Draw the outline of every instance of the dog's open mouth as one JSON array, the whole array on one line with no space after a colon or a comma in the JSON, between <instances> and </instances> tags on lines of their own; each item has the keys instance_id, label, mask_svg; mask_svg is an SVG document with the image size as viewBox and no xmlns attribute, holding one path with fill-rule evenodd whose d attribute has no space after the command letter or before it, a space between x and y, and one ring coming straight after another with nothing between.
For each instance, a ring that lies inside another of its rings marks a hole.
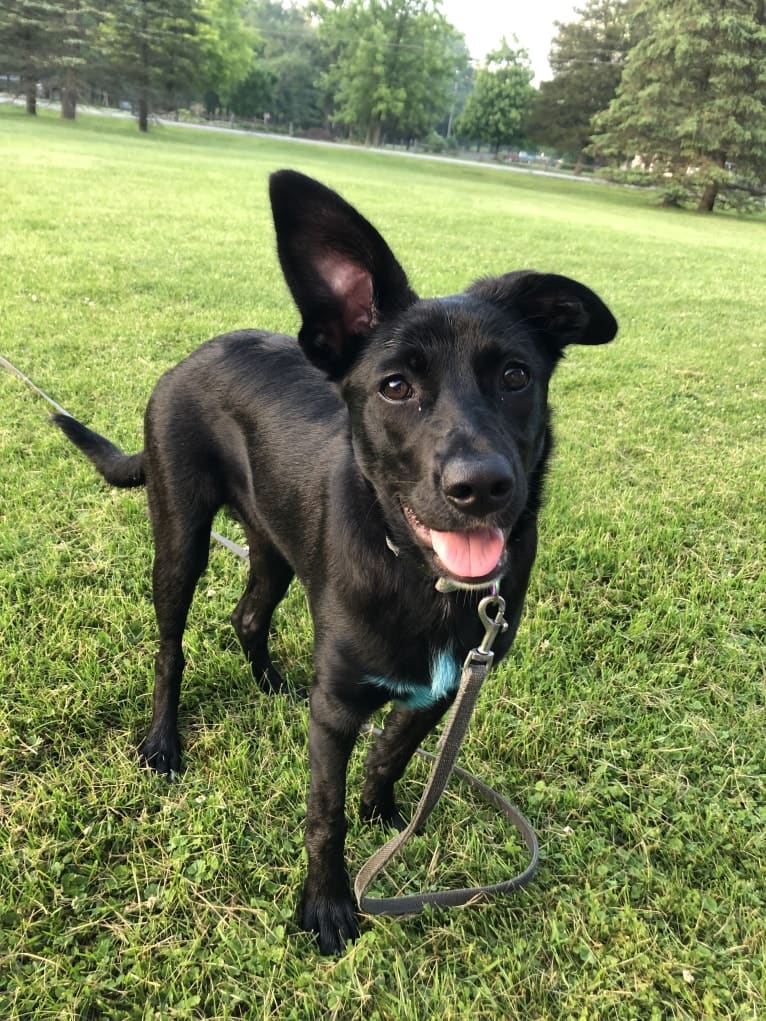
<instances>
[{"instance_id":1,"label":"dog's open mouth","mask_svg":"<svg viewBox=\"0 0 766 1021\"><path fill-rule=\"evenodd\" d=\"M505 551L505 537L503 531L496 527L483 527L461 531L438 531L425 526L403 501L401 504L405 518L419 544L434 552L438 565L447 573L457 578L475 581L494 576L498 573Z\"/></svg>"}]
</instances>

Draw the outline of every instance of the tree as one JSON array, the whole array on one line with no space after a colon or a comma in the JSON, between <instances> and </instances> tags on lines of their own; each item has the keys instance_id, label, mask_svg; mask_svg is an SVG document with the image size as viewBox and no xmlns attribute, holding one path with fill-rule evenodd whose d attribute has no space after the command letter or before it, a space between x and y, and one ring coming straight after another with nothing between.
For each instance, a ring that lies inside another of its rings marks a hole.
<instances>
[{"instance_id":1,"label":"tree","mask_svg":"<svg viewBox=\"0 0 766 1021\"><path fill-rule=\"evenodd\" d=\"M41 77L44 66L43 54L44 48L43 44L49 28L46 3L35 0L17 0L13 3L0 6L0 58L4 74L18 77L26 102L26 112L30 115L36 115L37 84Z\"/></svg>"},{"instance_id":2,"label":"tree","mask_svg":"<svg viewBox=\"0 0 766 1021\"><path fill-rule=\"evenodd\" d=\"M231 98L230 111L238 117L252 119L263 117L264 113L269 112L273 109L277 82L275 74L266 68L259 62L250 72L246 78L238 85ZM211 103L206 102L208 106L208 114L212 115L218 100L217 95L212 97L215 101Z\"/></svg>"},{"instance_id":3,"label":"tree","mask_svg":"<svg viewBox=\"0 0 766 1021\"><path fill-rule=\"evenodd\" d=\"M475 72L467 46L463 37L459 36L454 46L462 51L457 62L458 66L453 79L450 102L450 108L447 118L438 128L446 138L452 138L454 131L454 127L464 108L468 97L474 89L475 81Z\"/></svg>"},{"instance_id":4,"label":"tree","mask_svg":"<svg viewBox=\"0 0 766 1021\"><path fill-rule=\"evenodd\" d=\"M259 36L253 68L232 97L231 108L236 114L247 117L261 116L266 112L270 113L272 123L281 127L303 130L323 124L322 92L317 82L325 68L317 28L303 9L283 6L273 0L257 0L246 9L246 20L253 25Z\"/></svg>"},{"instance_id":5,"label":"tree","mask_svg":"<svg viewBox=\"0 0 766 1021\"><path fill-rule=\"evenodd\" d=\"M12 0L0 7L0 65L5 73L18 75L26 98L27 113L35 115L37 107L36 98L39 83L61 93L61 117L74 119L78 94L86 83L86 71L90 71L93 60L92 44L95 40L101 5L90 0Z\"/></svg>"},{"instance_id":6,"label":"tree","mask_svg":"<svg viewBox=\"0 0 766 1021\"><path fill-rule=\"evenodd\" d=\"M619 84L627 51L635 41L630 31L630 15L638 0L586 0L584 7L575 9L579 19L568 23L556 22L557 34L553 40L549 60L553 75L552 80L542 82L533 100L526 132L538 145L551 146L575 160L579 172L584 161L584 151L592 136L591 118L606 108L615 95Z\"/></svg>"},{"instance_id":7,"label":"tree","mask_svg":"<svg viewBox=\"0 0 766 1021\"><path fill-rule=\"evenodd\" d=\"M644 35L628 56L617 95L605 113L596 119L595 150L622 159L638 158L654 179L671 189L674 196L695 196L700 211L712 212L719 194L741 188L760 188L766 177L766 17L764 0L644 0L636 15L644 20Z\"/></svg>"},{"instance_id":8,"label":"tree","mask_svg":"<svg viewBox=\"0 0 766 1021\"><path fill-rule=\"evenodd\" d=\"M434 31L425 31L423 37L423 48L418 58L412 62L407 79L406 97L396 126L401 140L409 144L410 140L421 138L433 130L448 116L455 99L455 86L459 98L461 85L470 74L470 54L463 36L448 23L434 23Z\"/></svg>"},{"instance_id":9,"label":"tree","mask_svg":"<svg viewBox=\"0 0 766 1021\"><path fill-rule=\"evenodd\" d=\"M431 130L449 114L454 79L467 62L467 51L456 44L461 37L438 10L438 0L337 0L319 5L321 39L327 56L329 69L323 80L332 108L332 120L373 145L379 145L386 136L408 140Z\"/></svg>"},{"instance_id":10,"label":"tree","mask_svg":"<svg viewBox=\"0 0 766 1021\"><path fill-rule=\"evenodd\" d=\"M254 28L247 26L242 19L240 0L201 0L199 7L201 18L197 25L201 55L200 77L195 80L196 89L217 96L218 105L229 106L238 86L245 80L253 67L258 34Z\"/></svg>"},{"instance_id":11,"label":"tree","mask_svg":"<svg viewBox=\"0 0 766 1021\"><path fill-rule=\"evenodd\" d=\"M199 32L202 19L195 0L116 0L105 15L101 33L102 46L108 55L109 72L119 87L133 93L138 109L139 130L148 131L148 116L152 102L162 97L168 105L175 103L178 93L192 87L192 83L199 80L204 51Z\"/></svg>"},{"instance_id":12,"label":"tree","mask_svg":"<svg viewBox=\"0 0 766 1021\"><path fill-rule=\"evenodd\" d=\"M525 50L512 48L503 37L500 48L487 55L485 65L477 72L474 91L469 95L463 112L457 124L457 131L461 136L488 143L496 154L501 146L519 144L522 138L522 126L533 95L531 83L533 73Z\"/></svg>"},{"instance_id":13,"label":"tree","mask_svg":"<svg viewBox=\"0 0 766 1021\"><path fill-rule=\"evenodd\" d=\"M49 40L52 50L50 64L59 85L61 97L61 116L65 119L74 119L79 94L85 85L94 61L93 49L104 5L88 0L59 0L58 9L52 15L51 29Z\"/></svg>"}]
</instances>

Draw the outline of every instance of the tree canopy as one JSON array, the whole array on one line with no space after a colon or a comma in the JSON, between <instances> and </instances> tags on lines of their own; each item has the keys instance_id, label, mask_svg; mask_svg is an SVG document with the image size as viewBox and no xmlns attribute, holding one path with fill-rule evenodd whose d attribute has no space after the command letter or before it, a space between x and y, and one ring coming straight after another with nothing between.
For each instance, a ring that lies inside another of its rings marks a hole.
<instances>
[{"instance_id":1,"label":"tree canopy","mask_svg":"<svg viewBox=\"0 0 766 1021\"><path fill-rule=\"evenodd\" d=\"M97 28L100 12L97 6L85 0L11 0L0 7L0 66L5 74L18 75L26 101L27 112L35 115L38 84L52 79L59 83L62 95L62 117L74 117L78 81L95 57L91 45Z\"/></svg>"},{"instance_id":2,"label":"tree canopy","mask_svg":"<svg viewBox=\"0 0 766 1021\"><path fill-rule=\"evenodd\" d=\"M592 137L591 121L594 115L605 109L614 97L619 84L626 54L634 40L635 28L629 16L637 4L637 0L586 0L584 7L575 9L579 19L565 23L556 22L557 33L553 40L549 60L553 76L551 80L543 81L534 97L526 132L538 144L553 147L576 162L579 169L584 159L584 152Z\"/></svg>"},{"instance_id":3,"label":"tree canopy","mask_svg":"<svg viewBox=\"0 0 766 1021\"><path fill-rule=\"evenodd\" d=\"M258 37L254 52L254 61L248 74L239 84L227 106L236 115L248 118L263 118L266 113L274 123L290 130L304 131L324 124L323 93L318 82L326 65L321 50L317 27L300 8L284 6L276 0L252 0L244 12L245 21L256 30Z\"/></svg>"},{"instance_id":4,"label":"tree canopy","mask_svg":"<svg viewBox=\"0 0 766 1021\"><path fill-rule=\"evenodd\" d=\"M255 49L259 37L256 29L245 24L241 15L241 3L237 0L201 0L200 7L202 17L198 29L201 60L200 75L194 79L198 88L204 89L206 94L215 93L221 105L228 107L237 88L253 68L255 60Z\"/></svg>"},{"instance_id":5,"label":"tree canopy","mask_svg":"<svg viewBox=\"0 0 766 1021\"><path fill-rule=\"evenodd\" d=\"M496 153L500 147L521 144L523 138L522 127L526 113L532 101L533 91L531 84L533 74L526 51L521 47L514 48L503 38L501 45L498 49L488 54L484 65L476 74L474 90L468 96L464 109L457 123L458 134L476 141L488 142Z\"/></svg>"},{"instance_id":6,"label":"tree canopy","mask_svg":"<svg viewBox=\"0 0 766 1021\"><path fill-rule=\"evenodd\" d=\"M100 27L100 41L107 58L106 77L114 89L132 95L137 105L141 131L147 131L150 106L153 100L160 99L170 108L177 104L179 94L185 92L197 74L202 61L201 28L204 18L196 5L186 0L114 0L103 16Z\"/></svg>"},{"instance_id":7,"label":"tree canopy","mask_svg":"<svg viewBox=\"0 0 766 1021\"><path fill-rule=\"evenodd\" d=\"M762 186L766 172L766 19L764 0L644 0L635 17L640 18L642 37L628 55L617 96L596 120L595 151L623 159L636 158L674 197L695 196L700 211L712 211L719 194Z\"/></svg>"},{"instance_id":8,"label":"tree canopy","mask_svg":"<svg viewBox=\"0 0 766 1021\"><path fill-rule=\"evenodd\" d=\"M464 73L469 58L462 38L441 13L435 0L337 0L319 5L320 24L319 32L329 67L323 79L326 92L332 95L332 121L371 144L379 144L384 137L402 139L418 137L435 128L449 113L454 79Z\"/></svg>"}]
</instances>

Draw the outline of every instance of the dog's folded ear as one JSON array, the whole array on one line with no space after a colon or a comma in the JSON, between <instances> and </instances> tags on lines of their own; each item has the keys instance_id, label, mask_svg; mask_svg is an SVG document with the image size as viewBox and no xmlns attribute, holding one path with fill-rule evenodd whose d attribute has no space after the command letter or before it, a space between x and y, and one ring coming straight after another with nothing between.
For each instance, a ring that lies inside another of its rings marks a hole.
<instances>
[{"instance_id":1,"label":"dog's folded ear","mask_svg":"<svg viewBox=\"0 0 766 1021\"><path fill-rule=\"evenodd\" d=\"M298 340L307 357L333 379L339 379L353 363L363 339L379 323L408 307L418 298L410 288L404 271L379 233L365 218L335 192L313 179L295 171L281 170L270 177L270 195L280 262L286 280L303 320Z\"/></svg>"},{"instance_id":2,"label":"dog's folded ear","mask_svg":"<svg viewBox=\"0 0 766 1021\"><path fill-rule=\"evenodd\" d=\"M617 322L605 303L591 290L579 282L564 276L527 271L517 271L498 277L479 280L468 289L468 293L497 306L515 319L521 319L544 336L554 349L560 351L568 344L602 344L611 341L617 333Z\"/></svg>"}]
</instances>

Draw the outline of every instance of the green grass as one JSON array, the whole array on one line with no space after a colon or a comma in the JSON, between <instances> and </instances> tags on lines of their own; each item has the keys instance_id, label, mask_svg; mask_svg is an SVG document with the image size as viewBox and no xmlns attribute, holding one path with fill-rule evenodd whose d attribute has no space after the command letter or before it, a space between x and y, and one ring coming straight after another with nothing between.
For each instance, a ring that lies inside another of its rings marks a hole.
<instances>
[{"instance_id":1,"label":"green grass","mask_svg":"<svg viewBox=\"0 0 766 1021\"><path fill-rule=\"evenodd\" d=\"M423 294L449 293L481 275L528 266L576 275L606 297L622 324L615 344L572 351L552 385L559 439L528 606L513 654L486 682L461 763L518 802L539 832L544 862L533 885L520 896L470 909L364 922L362 939L341 960L323 960L292 920L303 868L302 824L307 773L305 709L257 695L227 621L243 586L243 565L217 547L191 613L182 722L188 768L172 786L137 770L134 749L148 722L155 633L150 597L150 539L143 493L110 491L46 422L48 407L12 375L0 373L0 1015L5 1019L186 1018L375 1019L756 1019L765 1015L766 732L764 714L766 352L765 221L666 212L641 193L462 166L178 129L155 129L143 139L129 122L82 118L72 125L0 107L0 351L73 413L131 450L140 447L142 408L159 373L214 333L248 325L292 331L298 322L278 269L266 197L266 175L278 166L294 166L338 188L380 226ZM390 887L498 881L524 860L515 838L457 783L391 873ZM303 595L296 587L279 613L276 655L296 684L311 676L311 635ZM353 821L347 844L356 869L383 837ZM414 804L427 772L418 762L403 786L403 803ZM358 798L361 755L354 757L349 811Z\"/></svg>"}]
</instances>

